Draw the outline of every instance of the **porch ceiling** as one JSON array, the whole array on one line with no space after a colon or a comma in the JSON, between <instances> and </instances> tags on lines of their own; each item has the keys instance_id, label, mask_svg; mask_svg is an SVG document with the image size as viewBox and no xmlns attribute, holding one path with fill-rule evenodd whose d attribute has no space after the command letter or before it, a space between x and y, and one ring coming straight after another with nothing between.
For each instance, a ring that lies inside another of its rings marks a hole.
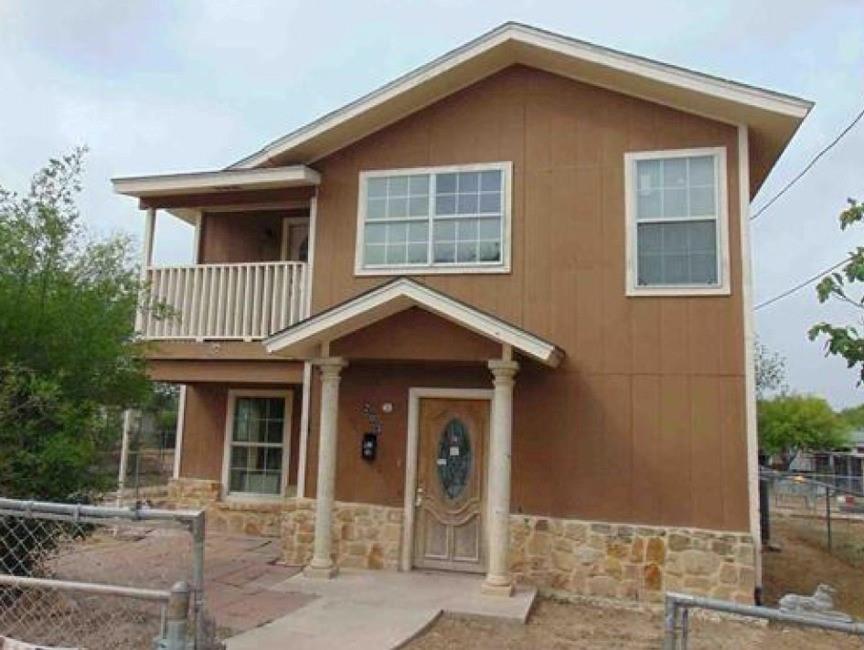
<instances>
[{"instance_id":1,"label":"porch ceiling","mask_svg":"<svg viewBox=\"0 0 864 650\"><path fill-rule=\"evenodd\" d=\"M268 352L294 358L312 358L320 356L320 346L360 330L388 317L413 307L418 307L503 345L508 345L523 354L551 367L557 366L565 354L559 347L533 334L413 280L402 277L387 283L302 321L264 340L263 344Z\"/></svg>"}]
</instances>

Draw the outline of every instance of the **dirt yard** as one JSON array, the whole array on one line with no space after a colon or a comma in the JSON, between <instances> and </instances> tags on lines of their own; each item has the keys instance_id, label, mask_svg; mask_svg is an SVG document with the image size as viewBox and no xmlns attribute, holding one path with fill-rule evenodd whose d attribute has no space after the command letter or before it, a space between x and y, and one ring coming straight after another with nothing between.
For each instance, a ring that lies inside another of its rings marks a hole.
<instances>
[{"instance_id":1,"label":"dirt yard","mask_svg":"<svg viewBox=\"0 0 864 650\"><path fill-rule=\"evenodd\" d=\"M661 646L663 623L661 610L642 611L583 603L568 603L542 599L536 607L527 625L505 625L487 620L443 617L425 634L406 647L412 650L440 650L465 647L481 650L526 650L536 648L601 649L655 649ZM766 553L764 557L766 604L774 605L784 593L811 593L823 582L834 586L838 592L836 607L858 618L864 618L864 523L838 522L834 528L834 555L828 554L825 546L824 521L779 518L774 521L772 540L782 551ZM696 618L691 620L690 647L694 649L729 649L838 650L863 647L864 643L849 636L792 628Z\"/></svg>"},{"instance_id":2,"label":"dirt yard","mask_svg":"<svg viewBox=\"0 0 864 650\"><path fill-rule=\"evenodd\" d=\"M812 593L821 582L836 588L835 607L859 619L864 619L864 522L851 520L833 522L833 553L827 553L824 521L815 519L776 517L772 520L772 545L779 548L779 552L767 552L763 554L763 563L766 604L775 605L781 596L787 593Z\"/></svg>"},{"instance_id":3,"label":"dirt yard","mask_svg":"<svg viewBox=\"0 0 864 650\"><path fill-rule=\"evenodd\" d=\"M655 650L662 645L662 613L658 610L650 613L589 604L566 603L541 599L527 625L508 624L487 620L444 617L425 634L406 647L410 650L442 650L456 648L471 648L475 650L589 649L596 650ZM861 643L848 637L820 632L770 628L746 623L691 620L690 649L695 650L739 650L743 649L828 650L861 649Z\"/></svg>"}]
</instances>

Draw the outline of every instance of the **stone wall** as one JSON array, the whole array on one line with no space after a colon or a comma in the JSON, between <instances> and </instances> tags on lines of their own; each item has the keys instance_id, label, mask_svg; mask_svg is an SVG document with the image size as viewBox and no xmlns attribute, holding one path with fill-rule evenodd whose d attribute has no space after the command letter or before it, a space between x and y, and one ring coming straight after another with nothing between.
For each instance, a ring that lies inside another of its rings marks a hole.
<instances>
[{"instance_id":1,"label":"stone wall","mask_svg":"<svg viewBox=\"0 0 864 650\"><path fill-rule=\"evenodd\" d=\"M375 569L397 569L399 563L403 513L402 509L377 505L334 502L332 531L333 537L333 561L341 567ZM306 565L312 557L314 537L315 499L293 499L285 503L282 524L283 562L293 565Z\"/></svg>"},{"instance_id":2,"label":"stone wall","mask_svg":"<svg viewBox=\"0 0 864 650\"><path fill-rule=\"evenodd\" d=\"M755 579L755 549L750 534L694 529L626 525L511 514L510 566L516 580L537 586L546 591L651 602L661 602L664 591L678 591L752 604ZM305 565L311 560L314 540L315 499L290 498L266 504L219 500L219 482L182 479L171 483L168 500L175 507L207 508L208 529L282 538L282 561L292 565ZM401 508L336 501L333 516L333 560L341 567L396 570L399 565L403 515Z\"/></svg>"},{"instance_id":3,"label":"stone wall","mask_svg":"<svg viewBox=\"0 0 864 650\"><path fill-rule=\"evenodd\" d=\"M197 479L182 478L171 480L168 487L168 498L170 505L179 508L204 508L218 501L221 493L221 484L217 481Z\"/></svg>"},{"instance_id":4,"label":"stone wall","mask_svg":"<svg viewBox=\"0 0 864 650\"><path fill-rule=\"evenodd\" d=\"M654 602L662 600L664 591L678 591L753 604L755 550L751 535L692 529L650 527L565 520L533 516L511 515L510 565L516 579L552 591L563 591L584 595Z\"/></svg>"},{"instance_id":5,"label":"stone wall","mask_svg":"<svg viewBox=\"0 0 864 650\"><path fill-rule=\"evenodd\" d=\"M281 500L267 502L221 501L221 483L214 481L182 478L170 481L168 492L168 506L177 508L206 509L207 529L213 531L274 537L280 537L282 514L285 502Z\"/></svg>"}]
</instances>

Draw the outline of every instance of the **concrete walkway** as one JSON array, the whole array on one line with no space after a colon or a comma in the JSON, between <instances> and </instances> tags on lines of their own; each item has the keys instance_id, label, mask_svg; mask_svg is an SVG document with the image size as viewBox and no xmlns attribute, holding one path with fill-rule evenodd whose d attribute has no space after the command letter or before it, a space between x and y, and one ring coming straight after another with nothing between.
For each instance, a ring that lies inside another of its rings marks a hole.
<instances>
[{"instance_id":1,"label":"concrete walkway","mask_svg":"<svg viewBox=\"0 0 864 650\"><path fill-rule=\"evenodd\" d=\"M480 594L481 576L414 571L410 572L343 570L334 580L314 580L297 575L268 588L295 600L299 594L310 600L286 616L227 640L227 650L311 650L341 648L356 650L383 650L400 647L419 635L443 613L491 617L518 623L526 622L536 595L536 589L520 588L511 599Z\"/></svg>"}]
</instances>

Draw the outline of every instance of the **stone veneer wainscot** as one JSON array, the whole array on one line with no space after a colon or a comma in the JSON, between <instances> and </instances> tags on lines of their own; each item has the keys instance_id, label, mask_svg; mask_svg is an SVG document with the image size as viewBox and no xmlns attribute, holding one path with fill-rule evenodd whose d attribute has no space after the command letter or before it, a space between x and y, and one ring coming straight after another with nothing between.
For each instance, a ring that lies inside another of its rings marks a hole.
<instances>
[{"instance_id":1,"label":"stone veneer wainscot","mask_svg":"<svg viewBox=\"0 0 864 650\"><path fill-rule=\"evenodd\" d=\"M755 581L755 549L750 534L695 529L628 525L513 514L510 518L510 568L517 581L535 585L545 591L653 602L660 602L664 591L678 591L752 604ZM168 500L179 507L207 507L209 529L282 538L282 561L294 565L305 565L311 559L314 540L315 499L289 498L275 503L220 502L218 482L183 479L172 482ZM332 529L334 562L341 567L396 570L399 565L403 509L369 504L335 502Z\"/></svg>"}]
</instances>

